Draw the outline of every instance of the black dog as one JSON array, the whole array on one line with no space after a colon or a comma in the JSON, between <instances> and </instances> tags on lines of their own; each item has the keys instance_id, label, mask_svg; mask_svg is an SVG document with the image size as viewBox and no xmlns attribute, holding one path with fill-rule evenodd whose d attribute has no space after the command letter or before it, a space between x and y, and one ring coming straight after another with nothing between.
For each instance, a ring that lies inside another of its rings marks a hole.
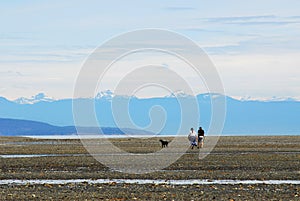
<instances>
[{"instance_id":1,"label":"black dog","mask_svg":"<svg viewBox=\"0 0 300 201\"><path fill-rule=\"evenodd\" d=\"M162 149L164 147L168 147L168 143L170 142L163 140L160 139L159 141L161 142Z\"/></svg>"}]
</instances>

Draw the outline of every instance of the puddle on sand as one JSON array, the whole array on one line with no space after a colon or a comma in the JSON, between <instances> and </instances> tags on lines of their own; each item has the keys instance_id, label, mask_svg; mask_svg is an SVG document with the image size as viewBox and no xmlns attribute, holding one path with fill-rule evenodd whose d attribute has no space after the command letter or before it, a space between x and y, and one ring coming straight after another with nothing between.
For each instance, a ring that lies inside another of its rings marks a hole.
<instances>
[{"instance_id":1,"label":"puddle on sand","mask_svg":"<svg viewBox=\"0 0 300 201\"><path fill-rule=\"evenodd\" d=\"M80 144L80 142L76 143L77 142L60 141L19 141L15 142L6 142L5 145L63 145L68 144L66 145Z\"/></svg>"},{"instance_id":2,"label":"puddle on sand","mask_svg":"<svg viewBox=\"0 0 300 201\"><path fill-rule=\"evenodd\" d=\"M0 158L26 158L43 157L63 157L80 156L87 156L90 154L17 154L15 155L0 155Z\"/></svg>"},{"instance_id":3,"label":"puddle on sand","mask_svg":"<svg viewBox=\"0 0 300 201\"><path fill-rule=\"evenodd\" d=\"M0 155L0 158L25 158L42 157L62 157L81 156L90 156L90 154L8 154L6 155ZM242 155L251 154L255 154L255 152L246 152L230 153L226 153L216 152L206 153L202 152L201 154L220 155ZM124 156L132 154L130 153L108 153L104 154L100 154L103 155L109 155L107 156L113 155L117 155ZM272 152L272 154L299 154L300 152L296 151L298 152ZM184 154L191 155L196 154L194 153L186 153ZM174 152L170 153L167 154L178 154ZM267 154L271 154L269 153L264 153ZM93 154L96 155L98 154Z\"/></svg>"},{"instance_id":4,"label":"puddle on sand","mask_svg":"<svg viewBox=\"0 0 300 201\"><path fill-rule=\"evenodd\" d=\"M20 185L33 184L31 185L38 184L58 184L79 183L102 184L116 183L119 184L141 184L139 185L148 184L154 184L177 185L207 185L218 184L225 185L244 184L248 185L253 184L265 184L269 185L288 184L295 184L300 185L300 180L263 180L265 181L259 180L203 180L196 179L186 180L164 180L142 179L98 179L94 180L90 179L83 179L53 180L18 180L10 179L8 180L0 180L0 185Z\"/></svg>"}]
</instances>

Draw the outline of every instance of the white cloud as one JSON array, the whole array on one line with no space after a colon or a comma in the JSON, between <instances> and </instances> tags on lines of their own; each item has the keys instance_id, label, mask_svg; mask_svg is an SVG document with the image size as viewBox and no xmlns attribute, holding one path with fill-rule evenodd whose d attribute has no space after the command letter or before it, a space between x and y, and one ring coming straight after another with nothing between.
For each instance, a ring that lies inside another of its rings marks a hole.
<instances>
[{"instance_id":1,"label":"white cloud","mask_svg":"<svg viewBox=\"0 0 300 201\"><path fill-rule=\"evenodd\" d=\"M230 95L242 97L249 95L253 97L291 96L295 97L300 89L299 57L300 41L300 23L299 12L300 0L290 0L240 1L231 0L225 1L213 0L199 3L199 1L188 1L183 4L181 1L173 1L172 5L166 1L134 1L134 5L115 1L106 2L94 1L87 3L80 1L54 1L50 4L45 2L27 1L1 1L0 6L0 62L1 96L14 97L24 96L28 97L41 91L57 98L62 97L71 97L74 83L78 72L87 55L98 45L115 35L135 29L154 27L175 30L195 41L209 53L219 70L226 89ZM171 65L173 64L158 59L156 63ZM191 81L194 76L188 76ZM156 58L151 58L154 62Z\"/></svg>"},{"instance_id":2,"label":"white cloud","mask_svg":"<svg viewBox=\"0 0 300 201\"><path fill-rule=\"evenodd\" d=\"M300 53L286 53L284 54L257 54L225 55L219 55L211 56L212 59L219 71L223 81L225 89L228 95L243 97L247 96L256 97L271 97L275 96L290 97L299 97L300 81L299 79L300 75L300 70L299 66L300 62Z\"/></svg>"}]
</instances>

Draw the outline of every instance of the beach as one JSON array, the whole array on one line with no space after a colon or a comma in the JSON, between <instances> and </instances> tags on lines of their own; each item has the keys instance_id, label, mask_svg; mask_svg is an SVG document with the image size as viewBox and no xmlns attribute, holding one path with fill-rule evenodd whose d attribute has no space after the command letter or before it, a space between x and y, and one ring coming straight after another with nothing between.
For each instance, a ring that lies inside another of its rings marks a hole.
<instances>
[{"instance_id":1,"label":"beach","mask_svg":"<svg viewBox=\"0 0 300 201\"><path fill-rule=\"evenodd\" d=\"M206 153L204 158L200 160L198 155L205 149L188 149L176 162L161 170L144 174L135 174L113 171L93 158L78 139L44 139L9 137L0 137L0 200L86 200L214 200L299 200L300 190L300 136L222 136L210 153ZM113 138L109 140L112 144L129 153L147 154L159 151L161 147L158 138L154 137L149 139L133 138ZM173 137L166 137L163 139L171 141ZM173 148L167 147L166 150Z\"/></svg>"}]
</instances>

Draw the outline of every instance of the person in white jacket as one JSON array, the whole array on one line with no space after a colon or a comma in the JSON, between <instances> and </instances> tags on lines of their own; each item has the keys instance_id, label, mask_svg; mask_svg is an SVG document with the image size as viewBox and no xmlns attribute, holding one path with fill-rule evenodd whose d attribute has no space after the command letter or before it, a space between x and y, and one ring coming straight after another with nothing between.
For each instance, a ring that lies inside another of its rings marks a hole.
<instances>
[{"instance_id":1,"label":"person in white jacket","mask_svg":"<svg viewBox=\"0 0 300 201\"><path fill-rule=\"evenodd\" d=\"M196 147L197 145L196 139L197 135L193 128L192 129L191 127L190 132L188 136L189 142L190 140L191 149L193 149L195 145Z\"/></svg>"}]
</instances>

